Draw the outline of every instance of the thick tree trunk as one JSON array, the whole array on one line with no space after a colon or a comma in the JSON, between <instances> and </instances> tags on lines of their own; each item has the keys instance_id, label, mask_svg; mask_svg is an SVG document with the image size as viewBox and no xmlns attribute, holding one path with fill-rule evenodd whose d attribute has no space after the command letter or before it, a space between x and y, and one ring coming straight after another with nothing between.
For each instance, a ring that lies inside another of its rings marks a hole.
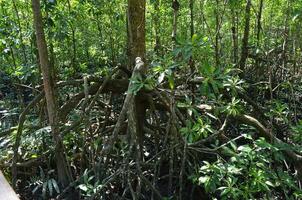
<instances>
[{"instance_id":1,"label":"thick tree trunk","mask_svg":"<svg viewBox=\"0 0 302 200\"><path fill-rule=\"evenodd\" d=\"M49 122L53 136L54 141L56 146L55 152L58 175L59 182L63 185L63 187L68 185L72 181L72 177L71 172L68 166L66 158L64 152L63 144L59 134L58 123L58 117L56 107L56 103L55 94L52 76L51 75L51 71L48 58L47 44L46 43L45 36L43 28L42 16L40 8L40 0L32 0L32 6L34 19L34 23L36 34L37 45L39 54L41 69L43 77L43 81L45 94L46 99Z\"/></svg>"},{"instance_id":2,"label":"thick tree trunk","mask_svg":"<svg viewBox=\"0 0 302 200\"><path fill-rule=\"evenodd\" d=\"M131 67L130 70L133 70L135 65L140 65L140 74L143 75L145 74L147 65L141 62L145 60L145 53L146 49L145 44L145 14L146 0L128 0L128 38L130 50L129 61ZM143 129L146 112L146 108L145 103L139 100L139 93L135 96L134 103L133 107L131 116L134 116L131 118L137 122L133 124L129 118L129 125L130 129L129 130L131 134L132 140L134 140L136 144L135 145L137 149L137 159L141 158L142 151L143 137ZM141 59L137 58L140 57Z\"/></svg>"},{"instance_id":3,"label":"thick tree trunk","mask_svg":"<svg viewBox=\"0 0 302 200\"><path fill-rule=\"evenodd\" d=\"M146 1L144 0L128 0L128 37L129 59L129 70L133 69L135 65L135 58L137 57L141 57L143 61L144 59L145 61L145 54L146 50L145 45L145 11Z\"/></svg>"}]
</instances>

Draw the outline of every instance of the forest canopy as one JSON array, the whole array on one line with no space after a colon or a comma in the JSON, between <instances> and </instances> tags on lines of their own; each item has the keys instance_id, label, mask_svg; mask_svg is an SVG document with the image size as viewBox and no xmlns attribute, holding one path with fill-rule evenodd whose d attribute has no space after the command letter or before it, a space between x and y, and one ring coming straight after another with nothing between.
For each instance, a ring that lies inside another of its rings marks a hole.
<instances>
[{"instance_id":1,"label":"forest canopy","mask_svg":"<svg viewBox=\"0 0 302 200\"><path fill-rule=\"evenodd\" d=\"M217 199L302 199L302 2L294 0L94 0L0 0L0 169L20 199L110 199L158 200Z\"/></svg>"}]
</instances>

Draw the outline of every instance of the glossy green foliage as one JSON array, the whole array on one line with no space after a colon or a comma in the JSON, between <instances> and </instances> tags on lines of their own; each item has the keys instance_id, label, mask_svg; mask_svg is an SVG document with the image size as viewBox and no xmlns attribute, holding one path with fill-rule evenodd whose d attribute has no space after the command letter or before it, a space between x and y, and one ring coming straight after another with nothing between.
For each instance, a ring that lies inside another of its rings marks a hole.
<instances>
[{"instance_id":1,"label":"glossy green foliage","mask_svg":"<svg viewBox=\"0 0 302 200\"><path fill-rule=\"evenodd\" d=\"M34 195L36 199L37 198L48 199L60 193L60 190L58 184L54 178L50 178L53 174L54 170L50 170L47 174L44 173L42 168L40 166L40 176L34 177L32 177L30 181L28 187L31 188L32 188L32 195Z\"/></svg>"},{"instance_id":2,"label":"glossy green foliage","mask_svg":"<svg viewBox=\"0 0 302 200\"><path fill-rule=\"evenodd\" d=\"M280 148L268 143L262 138L261 138L249 144L238 146L234 143L228 147L229 151L233 152L233 156L229 157L227 160L220 158L214 163L204 161L198 172L199 176L193 178L197 183L204 186L207 192L221 199L246 199L269 198L273 197L277 198L284 195L288 199L298 199L302 197L302 191L298 186L297 182L292 177L289 171L287 171L275 165L276 163L283 162L284 158L280 152Z\"/></svg>"},{"instance_id":3,"label":"glossy green foliage","mask_svg":"<svg viewBox=\"0 0 302 200\"><path fill-rule=\"evenodd\" d=\"M194 190L206 191L206 197L195 196L195 198L240 199L302 199L295 172L295 168L281 152L286 150L301 154L302 134L301 108L302 80L301 76L302 56L302 2L298 0L252 0L246 66L240 70L238 64L242 56L246 0L179 0L180 6L177 17L177 32L175 40L171 38L174 14L170 0L147 0L145 16L146 44L146 63L148 70L144 76L131 78L129 59L129 38L126 0L40 0L50 65L53 73L53 81L58 83L56 89L57 107L59 114L70 106L66 119L61 119L58 128L64 145L66 156L75 177L80 178L75 188L81 198L109 199L130 198L136 195L134 190L141 191L137 199L147 199L158 190L168 199L189 199ZM31 100L42 91L42 79L30 0L0 0L0 166L10 178L14 146L19 125L19 117ZM55 151L47 116L45 100L43 99L27 112L17 153L18 163L39 160L39 170L20 169L20 180L25 189L19 193L32 193L37 200L55 198L63 189L57 181L55 166ZM145 99L139 99L146 109L143 131L141 161L142 173L151 184L138 177L136 156L133 160L131 147L132 143L127 119L122 123L122 127L112 151L106 156L100 155L112 133L119 118L126 91L138 95L143 94ZM277 145L258 137L259 129L242 123L236 117L245 114L255 117L272 134L287 144ZM94 96L102 81L117 65L121 70L112 76L105 88L98 96ZM89 79L87 86L91 89L87 94L84 88L85 78ZM89 113L84 109L96 97ZM128 80L132 86L127 89L125 84ZM225 130L220 131L226 121ZM189 7L193 1L193 10ZM188 179L190 174L194 182Z\"/></svg>"}]
</instances>

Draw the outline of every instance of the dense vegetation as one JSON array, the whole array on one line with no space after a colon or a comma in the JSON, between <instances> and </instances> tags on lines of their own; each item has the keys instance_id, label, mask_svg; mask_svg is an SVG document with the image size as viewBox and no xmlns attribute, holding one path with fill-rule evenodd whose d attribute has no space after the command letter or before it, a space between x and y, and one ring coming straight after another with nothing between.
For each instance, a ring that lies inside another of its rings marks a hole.
<instances>
[{"instance_id":1,"label":"dense vegetation","mask_svg":"<svg viewBox=\"0 0 302 200\"><path fill-rule=\"evenodd\" d=\"M111 0L0 0L0 168L22 199L232 199L302 199L302 12L302 2L292 0Z\"/></svg>"}]
</instances>

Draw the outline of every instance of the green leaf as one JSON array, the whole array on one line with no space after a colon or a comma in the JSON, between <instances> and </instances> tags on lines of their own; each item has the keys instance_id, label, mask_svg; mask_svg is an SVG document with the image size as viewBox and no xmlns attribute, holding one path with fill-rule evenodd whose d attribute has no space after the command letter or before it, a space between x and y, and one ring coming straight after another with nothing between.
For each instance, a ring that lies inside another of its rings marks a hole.
<instances>
[{"instance_id":1,"label":"green leaf","mask_svg":"<svg viewBox=\"0 0 302 200\"><path fill-rule=\"evenodd\" d=\"M82 184L78 186L79 189L85 192L89 191L88 190L88 187L84 184Z\"/></svg>"},{"instance_id":2,"label":"green leaf","mask_svg":"<svg viewBox=\"0 0 302 200\"><path fill-rule=\"evenodd\" d=\"M208 169L209 169L209 165L203 165L200 169L200 171L204 171Z\"/></svg>"},{"instance_id":3,"label":"green leaf","mask_svg":"<svg viewBox=\"0 0 302 200\"><path fill-rule=\"evenodd\" d=\"M153 69L153 72L157 73L162 71L164 69L162 67L158 65L158 66L153 67L152 71Z\"/></svg>"},{"instance_id":4,"label":"green leaf","mask_svg":"<svg viewBox=\"0 0 302 200\"><path fill-rule=\"evenodd\" d=\"M43 198L46 198L46 194L47 190L48 182L44 182L42 188L42 194Z\"/></svg>"},{"instance_id":5,"label":"green leaf","mask_svg":"<svg viewBox=\"0 0 302 200\"><path fill-rule=\"evenodd\" d=\"M41 185L37 185L32 191L33 195L41 186Z\"/></svg>"},{"instance_id":6,"label":"green leaf","mask_svg":"<svg viewBox=\"0 0 302 200\"><path fill-rule=\"evenodd\" d=\"M175 86L174 82L174 78L172 76L168 76L168 80L170 88L173 90Z\"/></svg>"},{"instance_id":7,"label":"green leaf","mask_svg":"<svg viewBox=\"0 0 302 200\"><path fill-rule=\"evenodd\" d=\"M52 184L57 193L60 193L60 190L57 183L55 179L50 179L52 180Z\"/></svg>"},{"instance_id":8,"label":"green leaf","mask_svg":"<svg viewBox=\"0 0 302 200\"><path fill-rule=\"evenodd\" d=\"M234 151L238 150L237 149L237 147L235 143L233 142L230 143L230 144Z\"/></svg>"},{"instance_id":9,"label":"green leaf","mask_svg":"<svg viewBox=\"0 0 302 200\"><path fill-rule=\"evenodd\" d=\"M177 107L182 108L189 108L187 107L191 106L186 103L178 102L177 105Z\"/></svg>"},{"instance_id":10,"label":"green leaf","mask_svg":"<svg viewBox=\"0 0 302 200\"><path fill-rule=\"evenodd\" d=\"M160 74L158 78L158 84L162 83L164 79L165 75L165 73L164 72L160 73Z\"/></svg>"},{"instance_id":11,"label":"green leaf","mask_svg":"<svg viewBox=\"0 0 302 200\"><path fill-rule=\"evenodd\" d=\"M210 180L210 177L208 176L203 176L205 177L201 177L198 179L199 183L202 183L203 184Z\"/></svg>"},{"instance_id":12,"label":"green leaf","mask_svg":"<svg viewBox=\"0 0 302 200\"><path fill-rule=\"evenodd\" d=\"M268 181L264 182L266 183L266 185L273 187L274 187L274 184L272 182Z\"/></svg>"},{"instance_id":13,"label":"green leaf","mask_svg":"<svg viewBox=\"0 0 302 200\"><path fill-rule=\"evenodd\" d=\"M221 195L221 196L225 196L231 191L226 187L220 187L220 190L222 190ZM218 189L219 189L219 188L218 187Z\"/></svg>"},{"instance_id":14,"label":"green leaf","mask_svg":"<svg viewBox=\"0 0 302 200\"><path fill-rule=\"evenodd\" d=\"M48 189L51 197L53 194L53 186L52 181L50 178L47 182L48 184Z\"/></svg>"},{"instance_id":15,"label":"green leaf","mask_svg":"<svg viewBox=\"0 0 302 200\"><path fill-rule=\"evenodd\" d=\"M223 153L227 155L233 156L237 154L231 149L229 147L223 146L222 149Z\"/></svg>"},{"instance_id":16,"label":"green leaf","mask_svg":"<svg viewBox=\"0 0 302 200\"><path fill-rule=\"evenodd\" d=\"M238 149L236 150L248 153L252 151L252 150L249 146L245 145L238 147Z\"/></svg>"},{"instance_id":17,"label":"green leaf","mask_svg":"<svg viewBox=\"0 0 302 200\"><path fill-rule=\"evenodd\" d=\"M192 39L192 44L195 44L198 38L198 35L197 34L193 34Z\"/></svg>"},{"instance_id":18,"label":"green leaf","mask_svg":"<svg viewBox=\"0 0 302 200\"><path fill-rule=\"evenodd\" d=\"M243 137L250 140L253 140L252 136L249 134L242 134Z\"/></svg>"},{"instance_id":19,"label":"green leaf","mask_svg":"<svg viewBox=\"0 0 302 200\"><path fill-rule=\"evenodd\" d=\"M31 154L31 158L37 158L38 157L37 154L33 154L32 156Z\"/></svg>"}]
</instances>

